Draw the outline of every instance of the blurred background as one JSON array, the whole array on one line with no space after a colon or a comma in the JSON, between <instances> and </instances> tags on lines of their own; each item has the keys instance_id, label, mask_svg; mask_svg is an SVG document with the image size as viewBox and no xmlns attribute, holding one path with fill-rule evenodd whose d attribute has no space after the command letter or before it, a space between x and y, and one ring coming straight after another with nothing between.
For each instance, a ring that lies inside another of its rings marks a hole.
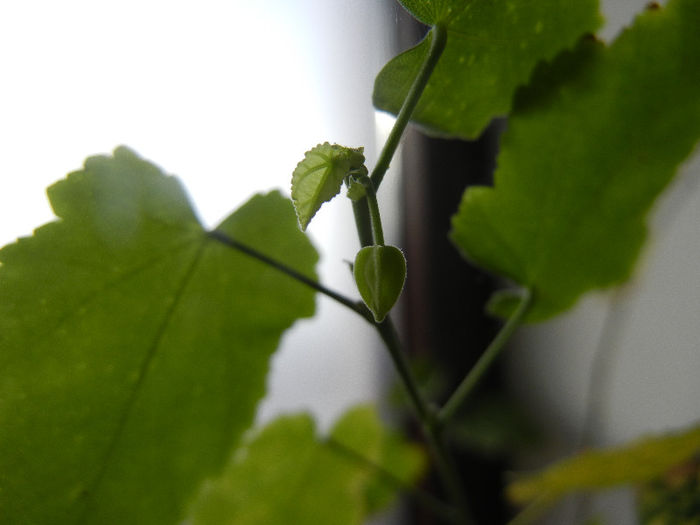
<instances>
[{"instance_id":1,"label":"blurred background","mask_svg":"<svg viewBox=\"0 0 700 525\"><path fill-rule=\"evenodd\" d=\"M256 192L279 188L288 193L292 171L306 150L323 141L364 148L371 168L393 120L371 108L373 76L394 54L418 42L424 32L394 0L198 1L27 0L0 4L0 243L5 244L52 219L44 188L81 166L86 155L107 154L122 143L182 179L205 226L212 227ZM700 222L699 161L690 161L654 211L651 238L633 282L620 291L588 297L572 313L555 321L521 330L504 363L488 379L474 405L464 410L460 454L483 523L504 523L510 510L500 502L508 470L535 466L580 447L616 444L641 434L683 427L700 419L700 353L698 349ZM409 265L409 285L396 317L413 357L437 373L424 373L424 386L440 399L479 355L499 325L480 312L495 283L463 262L445 238L450 218L467 184L489 183L504 122L495 122L479 140L469 143L428 139L411 130L379 194L388 242L404 247ZM394 372L367 323L323 297L318 297L318 317L296 324L274 359L268 395L258 411L259 423L283 412L311 409L324 429L350 404L389 396L396 403ZM324 207L308 228L322 256L320 271L324 284L356 297L348 265L358 248L349 200L340 197ZM623 491L591 501L570 501L552 514L549 523L574 523L574 513L606 515L608 524L634 524L631 492ZM643 8L647 0L603 0L607 23L601 35L609 40ZM410 511L415 523L431 523L430 518ZM386 516L375 523L397 523L398 517Z\"/></svg>"}]
</instances>

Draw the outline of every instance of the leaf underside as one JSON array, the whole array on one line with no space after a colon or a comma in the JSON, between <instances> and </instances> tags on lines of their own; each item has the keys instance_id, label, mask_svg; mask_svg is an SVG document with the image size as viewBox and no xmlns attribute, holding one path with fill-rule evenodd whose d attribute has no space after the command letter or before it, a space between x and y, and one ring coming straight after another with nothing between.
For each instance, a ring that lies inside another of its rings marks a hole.
<instances>
[{"instance_id":1,"label":"leaf underside","mask_svg":"<svg viewBox=\"0 0 700 525\"><path fill-rule=\"evenodd\" d=\"M471 138L476 138L494 117L505 115L510 111L515 90L527 82L538 61L551 59L564 49L572 47L581 35L595 31L601 23L597 0L544 0L525 2L514 2L510 0L492 0L485 2L465 2L461 0L439 0L432 2L416 0L402 0L402 4L417 18L428 25L443 24L447 27L447 45L411 119L432 134ZM429 50L432 32L421 43L390 61L379 74L375 82L373 102L378 109L397 114Z\"/></svg>"},{"instance_id":2,"label":"leaf underside","mask_svg":"<svg viewBox=\"0 0 700 525\"><path fill-rule=\"evenodd\" d=\"M314 293L279 273L209 238L200 226L178 181L121 147L110 157L88 158L84 168L49 188L49 198L59 219L0 251L0 359L2 371L0 378L0 514L3 522L18 524L173 524L182 519L185 504L201 480L218 469L252 419L257 402L262 397L269 359L283 331L299 317L313 315ZM312 276L317 254L297 227L292 205L278 193L254 197L222 223L218 229Z\"/></svg>"},{"instance_id":3,"label":"leaf underside","mask_svg":"<svg viewBox=\"0 0 700 525\"><path fill-rule=\"evenodd\" d=\"M297 215L301 229L305 230L309 223L321 206L339 193L344 179L351 171L362 168L364 164L363 148L349 148L326 142L318 145L305 153L305 157L296 167L292 175L291 195Z\"/></svg>"},{"instance_id":4,"label":"leaf underside","mask_svg":"<svg viewBox=\"0 0 700 525\"><path fill-rule=\"evenodd\" d=\"M403 483L413 483L423 469L424 457L418 449L385 432L372 408L358 407L348 412L332 429L328 440L316 437L312 418L306 415L280 417L268 425L234 457L220 477L205 483L193 507L192 520L194 525L256 525L266 523L291 523L298 525L327 523L337 525L360 525L366 516L383 508L396 496L396 487L389 484L372 467L357 458L362 457L383 468Z\"/></svg>"},{"instance_id":5,"label":"leaf underside","mask_svg":"<svg viewBox=\"0 0 700 525\"><path fill-rule=\"evenodd\" d=\"M570 307L584 291L619 284L629 277L646 235L645 218L655 199L668 184L682 161L693 151L700 136L700 59L700 5L694 0L671 0L666 7L647 11L609 47L585 38L575 51L565 53L552 64L539 68L531 85L520 92L503 140L493 188L469 187L453 220L452 240L472 261L533 291L535 301L528 320L544 320ZM514 300L500 295L492 309L505 316L513 308Z\"/></svg>"}]
</instances>

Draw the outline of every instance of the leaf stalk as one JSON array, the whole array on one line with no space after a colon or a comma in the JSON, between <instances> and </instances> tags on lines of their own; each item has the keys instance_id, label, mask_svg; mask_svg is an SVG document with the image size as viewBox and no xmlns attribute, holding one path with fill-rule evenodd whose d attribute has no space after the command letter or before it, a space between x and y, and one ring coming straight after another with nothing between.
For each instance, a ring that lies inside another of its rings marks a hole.
<instances>
[{"instance_id":1,"label":"leaf stalk","mask_svg":"<svg viewBox=\"0 0 700 525\"><path fill-rule=\"evenodd\" d=\"M399 338L391 319L387 317L384 321L375 325L390 354L396 368L407 390L421 425L427 444L435 462L435 466L447 492L457 511L456 522L461 525L471 525L475 523L466 504L466 491L450 457L445 443L440 434L440 429L434 408L424 400L417 383L404 356Z\"/></svg>"},{"instance_id":2,"label":"leaf stalk","mask_svg":"<svg viewBox=\"0 0 700 525\"><path fill-rule=\"evenodd\" d=\"M477 362L467 374L460 384L442 408L438 414L438 420L441 425L446 424L455 414L459 408L470 395L501 352L527 313L532 303L532 293L526 289L517 308L486 349Z\"/></svg>"},{"instance_id":3,"label":"leaf stalk","mask_svg":"<svg viewBox=\"0 0 700 525\"><path fill-rule=\"evenodd\" d=\"M239 241L231 237L219 230L213 230L206 233L209 237L223 244L255 259L285 274L299 282L321 293L343 305L349 308L367 320L368 322L373 323L373 318L371 313L362 302L353 300L321 284L313 279Z\"/></svg>"},{"instance_id":4,"label":"leaf stalk","mask_svg":"<svg viewBox=\"0 0 700 525\"><path fill-rule=\"evenodd\" d=\"M376 190L378 190L403 135L404 131L421 96L426 87L431 75L437 64L445 48L447 41L447 29L441 24L437 24L431 29L432 39L428 54L407 94L406 98L397 116L396 120L370 177Z\"/></svg>"}]
</instances>

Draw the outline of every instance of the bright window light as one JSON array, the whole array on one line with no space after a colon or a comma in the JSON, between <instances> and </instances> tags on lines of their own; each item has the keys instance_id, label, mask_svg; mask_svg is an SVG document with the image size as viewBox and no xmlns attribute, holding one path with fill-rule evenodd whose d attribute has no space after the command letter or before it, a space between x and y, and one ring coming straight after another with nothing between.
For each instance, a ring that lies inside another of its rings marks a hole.
<instances>
[{"instance_id":1,"label":"bright window light","mask_svg":"<svg viewBox=\"0 0 700 525\"><path fill-rule=\"evenodd\" d=\"M285 9L282 1L249 2L95 1L66 0L61 2L33 1L4 3L0 10L0 67L3 79L0 89L0 167L2 174L0 241L5 243L52 218L43 188L81 166L85 156L109 152L122 143L182 179L194 200L205 225L212 226L254 192L289 185L290 174L303 152L322 138L324 131L316 101L320 83L301 31L300 10Z\"/></svg>"},{"instance_id":2,"label":"bright window light","mask_svg":"<svg viewBox=\"0 0 700 525\"><path fill-rule=\"evenodd\" d=\"M195 3L178 0L28 0L0 3L0 246L53 219L44 188L80 167L87 156L110 153L117 145L126 145L183 181L205 226L211 228L254 193L279 188L288 193L292 171L308 149L326 140L354 147L364 145L370 165L376 157L374 115L371 105L372 80L390 54L387 4L373 0L297 0L202 0ZM346 405L376 396L379 375L375 348L362 320L320 297L315 321L300 323L286 338L274 361L269 397L260 410L263 420L282 410L312 409L325 425ZM345 259L351 260L357 248L349 201L338 199L319 213L309 231L324 255L320 269L323 281L346 293L356 293Z\"/></svg>"}]
</instances>

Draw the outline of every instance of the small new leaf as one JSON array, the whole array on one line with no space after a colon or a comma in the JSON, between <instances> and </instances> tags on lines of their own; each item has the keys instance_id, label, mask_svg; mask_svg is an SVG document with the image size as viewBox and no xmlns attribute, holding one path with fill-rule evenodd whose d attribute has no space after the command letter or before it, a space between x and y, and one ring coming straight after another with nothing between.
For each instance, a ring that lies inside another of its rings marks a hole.
<instances>
[{"instance_id":1,"label":"small new leaf","mask_svg":"<svg viewBox=\"0 0 700 525\"><path fill-rule=\"evenodd\" d=\"M293 173L291 195L301 229L305 230L311 220L323 203L330 200L339 193L343 181L352 171L364 168L363 148L349 148L326 142L318 145L306 153L304 159L298 164Z\"/></svg>"},{"instance_id":2,"label":"small new leaf","mask_svg":"<svg viewBox=\"0 0 700 525\"><path fill-rule=\"evenodd\" d=\"M353 201L358 201L366 196L366 190L365 186L354 178L350 178L347 183L348 188L347 191L347 197Z\"/></svg>"},{"instance_id":3,"label":"small new leaf","mask_svg":"<svg viewBox=\"0 0 700 525\"><path fill-rule=\"evenodd\" d=\"M406 275L406 262L401 250L393 246L380 246L376 245L362 248L358 253L356 257L353 271L355 280L362 299L372 312L376 321L381 323L398 299L402 291Z\"/></svg>"}]
</instances>

